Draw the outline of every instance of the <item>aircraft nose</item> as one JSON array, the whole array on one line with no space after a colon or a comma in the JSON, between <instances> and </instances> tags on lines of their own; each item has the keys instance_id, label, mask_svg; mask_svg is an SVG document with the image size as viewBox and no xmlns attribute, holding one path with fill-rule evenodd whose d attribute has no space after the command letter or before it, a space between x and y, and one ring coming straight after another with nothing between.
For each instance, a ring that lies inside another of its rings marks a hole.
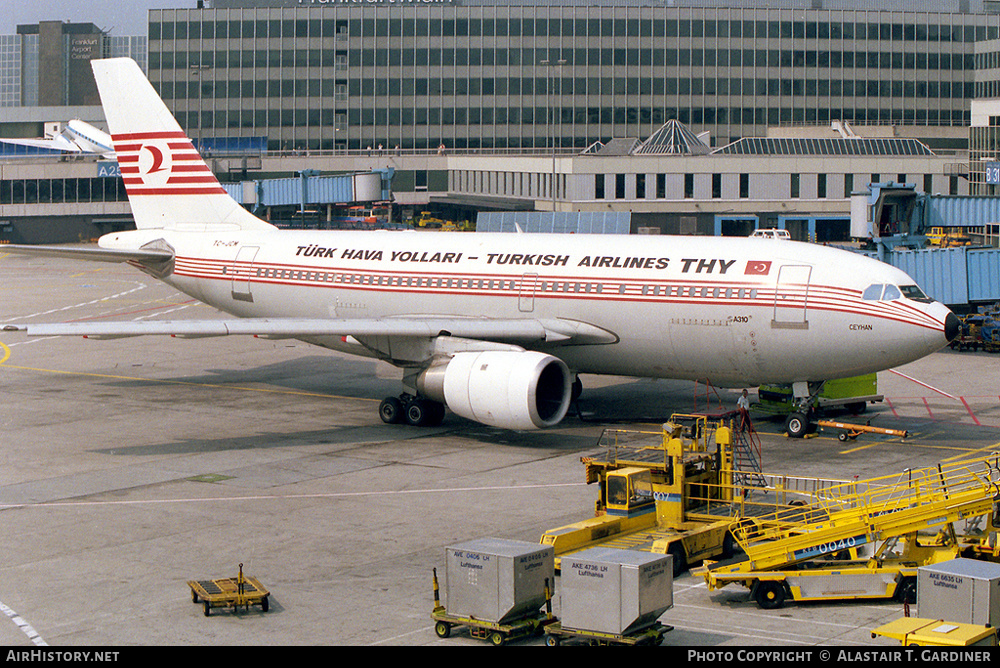
<instances>
[{"instance_id":1,"label":"aircraft nose","mask_svg":"<svg viewBox=\"0 0 1000 668\"><path fill-rule=\"evenodd\" d=\"M958 335L960 330L960 320L954 313L949 311L945 319L944 328L943 332L948 342L952 342Z\"/></svg>"}]
</instances>

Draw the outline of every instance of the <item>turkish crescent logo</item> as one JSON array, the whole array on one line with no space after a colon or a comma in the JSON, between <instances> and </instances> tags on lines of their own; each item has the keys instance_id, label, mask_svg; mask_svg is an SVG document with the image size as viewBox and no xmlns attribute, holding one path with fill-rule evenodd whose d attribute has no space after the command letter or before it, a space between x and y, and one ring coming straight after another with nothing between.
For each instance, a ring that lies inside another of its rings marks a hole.
<instances>
[{"instance_id":1,"label":"turkish crescent logo","mask_svg":"<svg viewBox=\"0 0 1000 668\"><path fill-rule=\"evenodd\" d=\"M161 171L166 168L162 167L163 161L163 153L157 146L147 145L143 147L152 155L152 163L150 167L145 173L149 174Z\"/></svg>"}]
</instances>

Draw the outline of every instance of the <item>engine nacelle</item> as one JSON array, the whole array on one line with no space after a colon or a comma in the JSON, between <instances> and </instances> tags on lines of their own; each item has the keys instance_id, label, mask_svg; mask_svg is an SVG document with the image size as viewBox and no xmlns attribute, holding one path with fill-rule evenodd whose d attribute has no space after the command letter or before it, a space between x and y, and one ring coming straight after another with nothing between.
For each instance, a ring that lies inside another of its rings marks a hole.
<instances>
[{"instance_id":1,"label":"engine nacelle","mask_svg":"<svg viewBox=\"0 0 1000 668\"><path fill-rule=\"evenodd\" d=\"M526 430L550 427L559 423L567 413L571 397L571 374L566 364L554 356L532 351L485 351L456 353L446 365L434 366L421 373L417 380L417 389L422 395L445 403L457 415L488 425L515 430Z\"/></svg>"}]
</instances>

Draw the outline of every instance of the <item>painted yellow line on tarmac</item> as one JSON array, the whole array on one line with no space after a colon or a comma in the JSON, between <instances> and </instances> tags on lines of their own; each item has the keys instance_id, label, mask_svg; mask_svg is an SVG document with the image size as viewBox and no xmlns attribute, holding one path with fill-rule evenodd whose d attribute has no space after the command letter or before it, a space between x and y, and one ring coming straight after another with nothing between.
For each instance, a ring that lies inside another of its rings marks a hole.
<instances>
[{"instance_id":1,"label":"painted yellow line on tarmac","mask_svg":"<svg viewBox=\"0 0 1000 668\"><path fill-rule=\"evenodd\" d=\"M135 381L193 387L212 388L250 392L266 393L343 400L355 400L371 402L378 402L379 400L361 397L354 397L301 391L237 386L153 378L71 371L28 367L6 364L5 363L9 356L9 348L0 343L6 353L0 361L0 367L40 373L99 378L123 381Z\"/></svg>"},{"instance_id":2,"label":"painted yellow line on tarmac","mask_svg":"<svg viewBox=\"0 0 1000 668\"><path fill-rule=\"evenodd\" d=\"M9 358L11 354L10 348L6 345L4 343L0 342L0 359L0 365L4 364Z\"/></svg>"},{"instance_id":3,"label":"painted yellow line on tarmac","mask_svg":"<svg viewBox=\"0 0 1000 668\"><path fill-rule=\"evenodd\" d=\"M871 443L854 448L846 450L842 450L837 453L843 455L850 454L871 448L881 444L881 442L871 442Z\"/></svg>"},{"instance_id":4,"label":"painted yellow line on tarmac","mask_svg":"<svg viewBox=\"0 0 1000 668\"><path fill-rule=\"evenodd\" d=\"M910 440L906 441L896 440L886 440L884 441L875 441L867 445L863 445L855 448L839 451L838 454L845 455L851 454L877 446L884 445L897 445L908 446L913 448L930 449L937 449L953 451L957 451L964 454L955 455L953 459L962 458L968 456L968 453L976 452L978 449L955 446L932 445ZM948 461L947 459L942 461Z\"/></svg>"},{"instance_id":5,"label":"painted yellow line on tarmac","mask_svg":"<svg viewBox=\"0 0 1000 668\"><path fill-rule=\"evenodd\" d=\"M978 448L970 449L969 452L974 453L980 453L984 455L989 455L995 452L1000 452L1000 443L993 443L995 444L984 446ZM947 459L943 460L947 462L962 459L968 455L956 455Z\"/></svg>"}]
</instances>

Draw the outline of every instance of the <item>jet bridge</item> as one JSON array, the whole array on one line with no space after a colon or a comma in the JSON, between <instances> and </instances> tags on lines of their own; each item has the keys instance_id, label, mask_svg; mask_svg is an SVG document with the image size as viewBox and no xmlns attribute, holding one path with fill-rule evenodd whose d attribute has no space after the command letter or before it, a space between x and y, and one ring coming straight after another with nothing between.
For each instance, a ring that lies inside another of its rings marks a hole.
<instances>
[{"instance_id":1,"label":"jet bridge","mask_svg":"<svg viewBox=\"0 0 1000 668\"><path fill-rule=\"evenodd\" d=\"M872 183L866 192L851 193L851 238L873 241L877 245L880 256L885 251L900 246L923 246L922 230L917 229L920 217L915 214L926 196L917 192L914 184L886 183Z\"/></svg>"}]
</instances>

